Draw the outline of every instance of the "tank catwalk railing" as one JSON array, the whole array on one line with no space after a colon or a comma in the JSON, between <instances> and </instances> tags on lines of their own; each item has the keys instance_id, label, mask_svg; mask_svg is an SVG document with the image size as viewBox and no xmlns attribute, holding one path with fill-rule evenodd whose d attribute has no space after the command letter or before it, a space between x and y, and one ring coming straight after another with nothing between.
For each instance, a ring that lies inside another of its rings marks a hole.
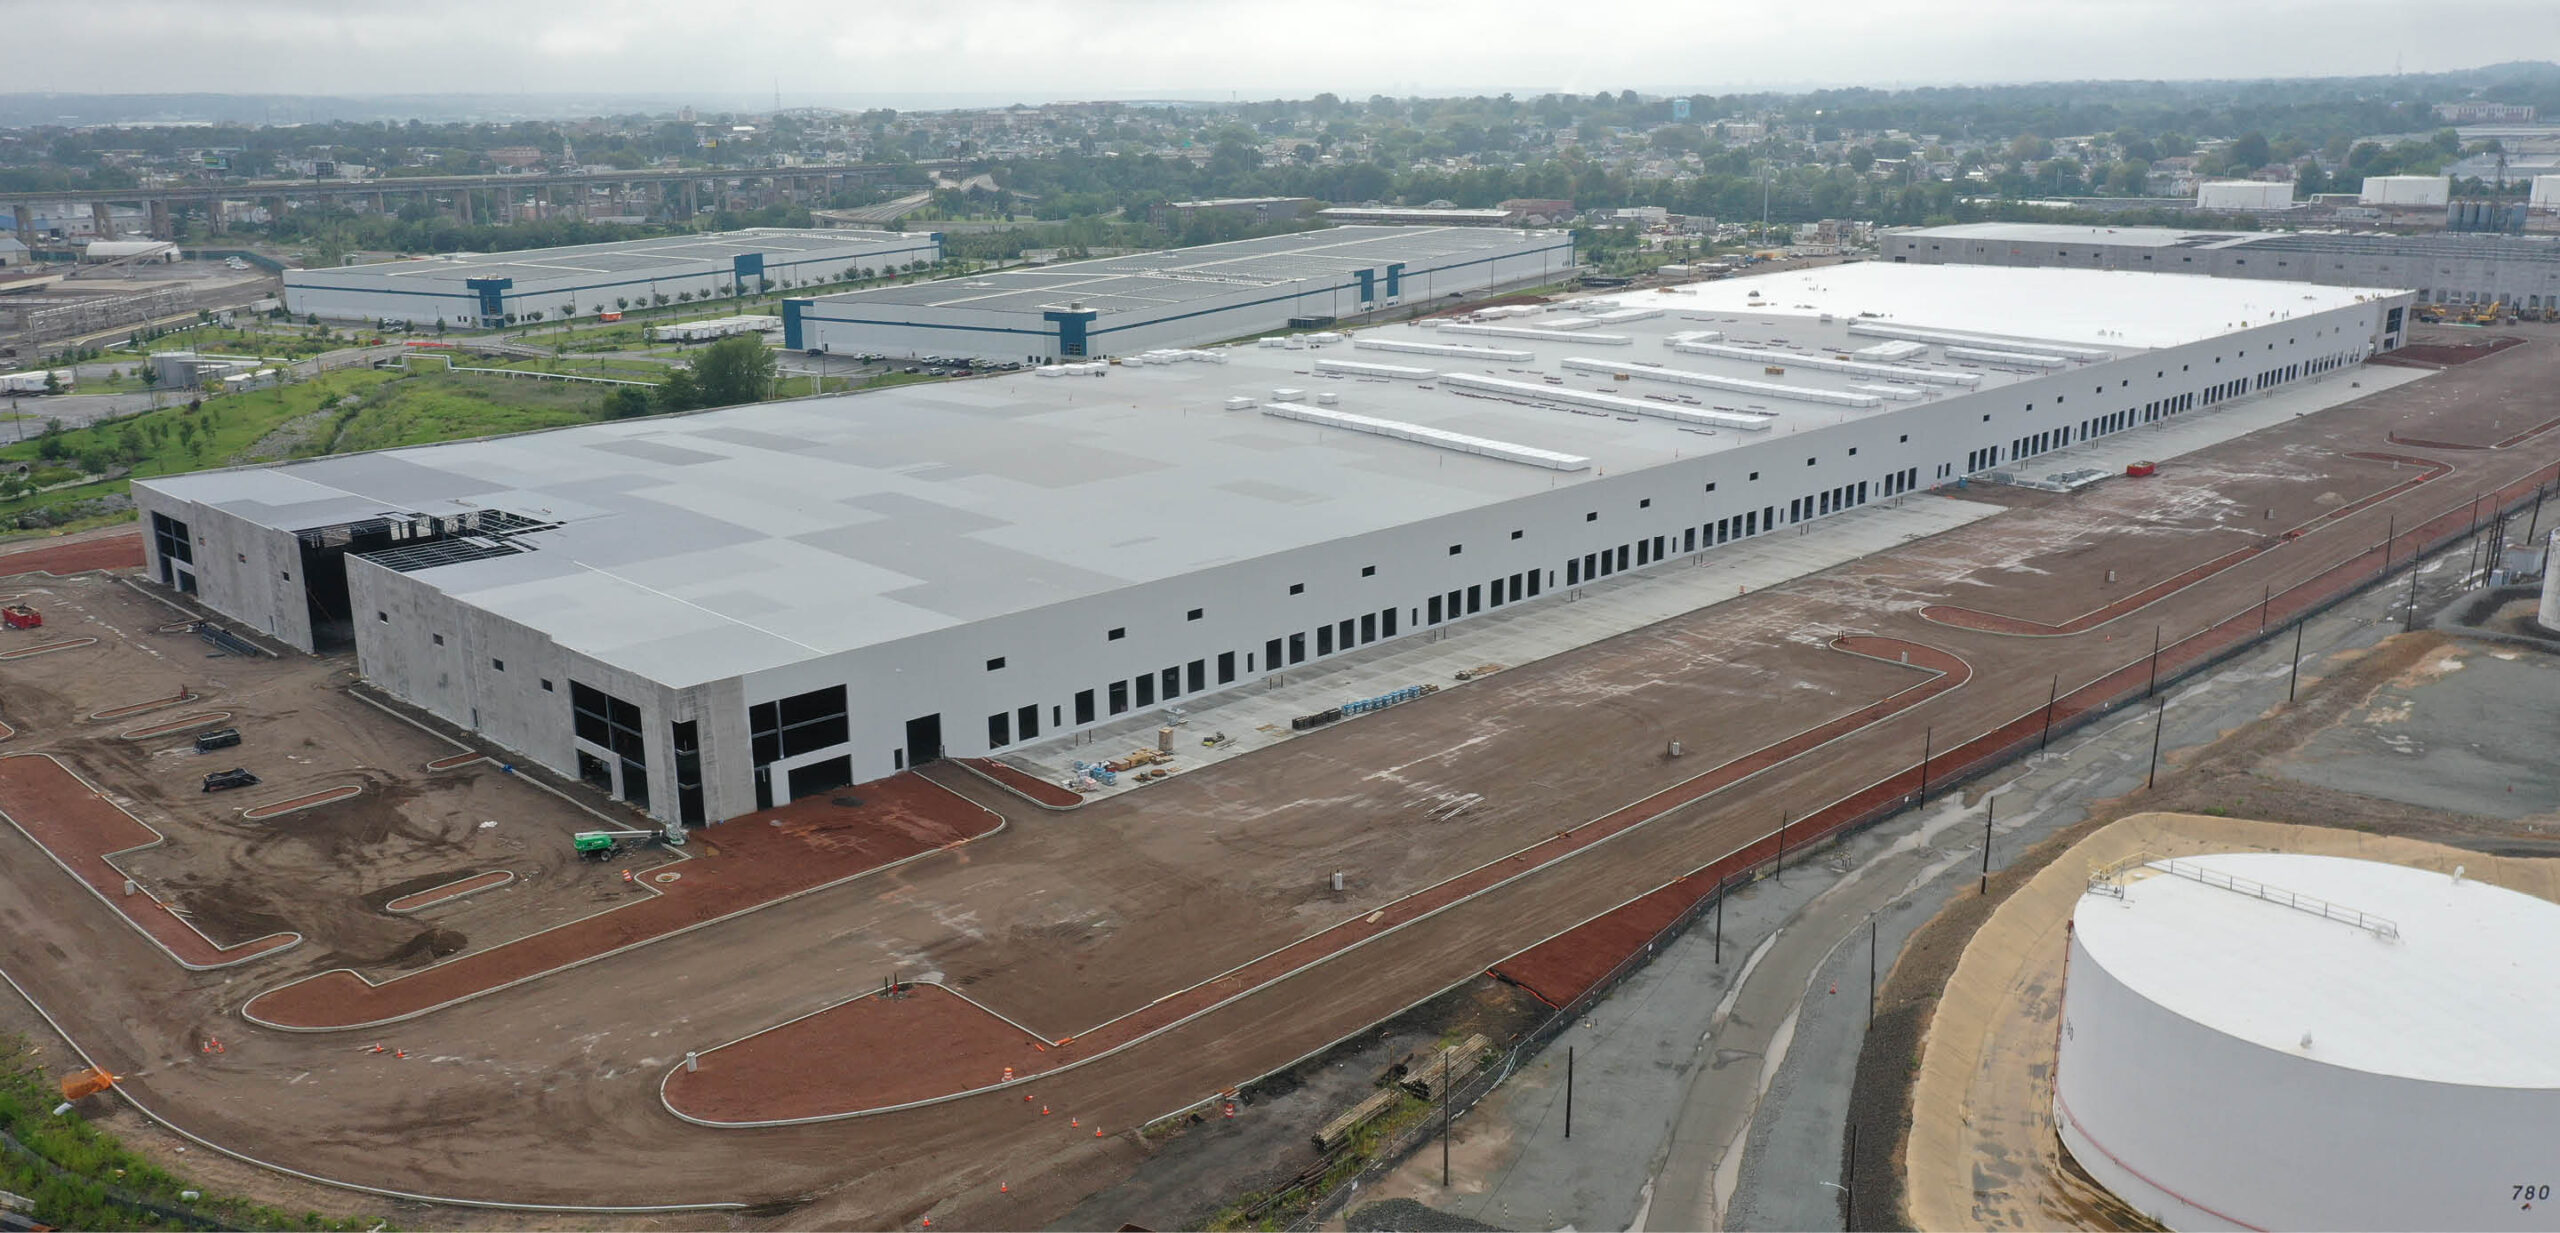
<instances>
[{"instance_id":1,"label":"tank catwalk railing","mask_svg":"<svg viewBox=\"0 0 2560 1233\"><path fill-rule=\"evenodd\" d=\"M2150 863L2152 868L2206 885L2359 928L2387 940L2399 938L2399 927L2391 920L2310 896L2226 873L2188 861L2166 859Z\"/></svg>"}]
</instances>

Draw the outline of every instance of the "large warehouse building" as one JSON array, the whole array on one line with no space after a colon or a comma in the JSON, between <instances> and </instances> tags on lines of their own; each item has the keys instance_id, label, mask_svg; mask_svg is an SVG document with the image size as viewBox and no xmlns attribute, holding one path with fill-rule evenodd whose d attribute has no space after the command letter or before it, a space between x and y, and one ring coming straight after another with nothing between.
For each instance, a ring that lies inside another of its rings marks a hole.
<instances>
[{"instance_id":1,"label":"large warehouse building","mask_svg":"<svg viewBox=\"0 0 2560 1233\"><path fill-rule=\"evenodd\" d=\"M2153 1221L2171 1229L2560 1230L2560 1202L2549 1190L2551 1144L2560 1141L2560 965L2549 943L2560 931L2560 904L2446 873L2345 858L2253 851L2153 861L2104 873L2078 902L2069 936L2052 1110L2061 1141L2088 1174Z\"/></svg>"},{"instance_id":2,"label":"large warehouse building","mask_svg":"<svg viewBox=\"0 0 2560 1233\"><path fill-rule=\"evenodd\" d=\"M1315 324L1350 320L1385 309L1508 287L1548 283L1575 271L1570 233L1483 228L1355 226L872 289L785 303L786 346L844 353L965 356L996 360L1050 360L1131 355L1154 348L1194 346L1281 330L1294 321Z\"/></svg>"},{"instance_id":3,"label":"large warehouse building","mask_svg":"<svg viewBox=\"0 0 2560 1233\"><path fill-rule=\"evenodd\" d=\"M2398 341L2406 293L2088 272L1859 264L1243 345L1144 352L1018 374L134 482L154 577L292 646L354 649L363 675L397 697L674 821L715 821L948 754L975 755L1042 740L1666 561L2355 364Z\"/></svg>"},{"instance_id":4,"label":"large warehouse building","mask_svg":"<svg viewBox=\"0 0 2560 1233\"><path fill-rule=\"evenodd\" d=\"M2417 289L2420 303L2504 304L2518 310L2560 309L2560 242L2551 238L2468 234L2395 235L2334 232L2241 232L2027 223L1977 223L1887 232L1880 241L1881 258L1895 263L1992 265L2175 273L2311 282L2334 286L2385 286Z\"/></svg>"},{"instance_id":5,"label":"large warehouse building","mask_svg":"<svg viewBox=\"0 0 2560 1233\"><path fill-rule=\"evenodd\" d=\"M741 285L753 293L767 283L779 288L844 282L851 271L879 272L941 258L937 233L761 228L490 254L460 254L343 267L285 271L284 304L291 313L335 320L393 320L422 326L440 322L458 328L488 328L516 322L533 313L556 320L567 307L580 317L654 303L655 297L705 299L729 296Z\"/></svg>"}]
</instances>

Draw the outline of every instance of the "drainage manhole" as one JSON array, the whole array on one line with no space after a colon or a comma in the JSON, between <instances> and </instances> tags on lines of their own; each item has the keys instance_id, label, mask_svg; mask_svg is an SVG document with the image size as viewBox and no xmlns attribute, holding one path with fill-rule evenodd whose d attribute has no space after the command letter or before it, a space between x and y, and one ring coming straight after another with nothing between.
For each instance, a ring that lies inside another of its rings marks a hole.
<instances>
[{"instance_id":1,"label":"drainage manhole","mask_svg":"<svg viewBox=\"0 0 2560 1233\"><path fill-rule=\"evenodd\" d=\"M663 884L676 882L681 876L679 872L669 871L658 873L652 876L653 881Z\"/></svg>"}]
</instances>

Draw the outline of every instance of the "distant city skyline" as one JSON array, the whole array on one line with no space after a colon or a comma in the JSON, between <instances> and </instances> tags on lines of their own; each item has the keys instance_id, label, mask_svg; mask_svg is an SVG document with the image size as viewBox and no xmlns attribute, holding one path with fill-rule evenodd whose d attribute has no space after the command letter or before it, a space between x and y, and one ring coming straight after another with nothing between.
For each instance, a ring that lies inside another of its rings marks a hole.
<instances>
[{"instance_id":1,"label":"distant city skyline","mask_svg":"<svg viewBox=\"0 0 2560 1233\"><path fill-rule=\"evenodd\" d=\"M2353 76L2460 69L2560 48L2560 6L2504 6L2465 23L2399 0L2079 0L2063 6L2017 0L1843 0L1810 13L1734 4L1636 2L1581 12L1518 0L1303 0L1286 8L1212 0L993 0L944 10L896 11L811 0L768 0L743 11L665 0L564 0L535 8L475 0L428 6L319 0L98 0L47 14L43 53L13 62L11 93L339 95L474 94L556 103L577 95L668 98L709 106L791 105L953 107L1090 98L1248 98L1612 90L1725 92L2081 80Z\"/></svg>"}]
</instances>

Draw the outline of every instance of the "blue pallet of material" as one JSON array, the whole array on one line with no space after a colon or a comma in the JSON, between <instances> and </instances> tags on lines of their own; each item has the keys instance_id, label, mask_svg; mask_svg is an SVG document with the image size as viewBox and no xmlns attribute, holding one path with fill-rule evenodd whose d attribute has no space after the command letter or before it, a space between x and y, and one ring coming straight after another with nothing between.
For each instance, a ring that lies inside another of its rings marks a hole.
<instances>
[{"instance_id":1,"label":"blue pallet of material","mask_svg":"<svg viewBox=\"0 0 2560 1233\"><path fill-rule=\"evenodd\" d=\"M1423 696L1425 689L1419 686L1402 688L1385 694L1344 704L1340 709L1345 715L1366 713L1384 709Z\"/></svg>"}]
</instances>

